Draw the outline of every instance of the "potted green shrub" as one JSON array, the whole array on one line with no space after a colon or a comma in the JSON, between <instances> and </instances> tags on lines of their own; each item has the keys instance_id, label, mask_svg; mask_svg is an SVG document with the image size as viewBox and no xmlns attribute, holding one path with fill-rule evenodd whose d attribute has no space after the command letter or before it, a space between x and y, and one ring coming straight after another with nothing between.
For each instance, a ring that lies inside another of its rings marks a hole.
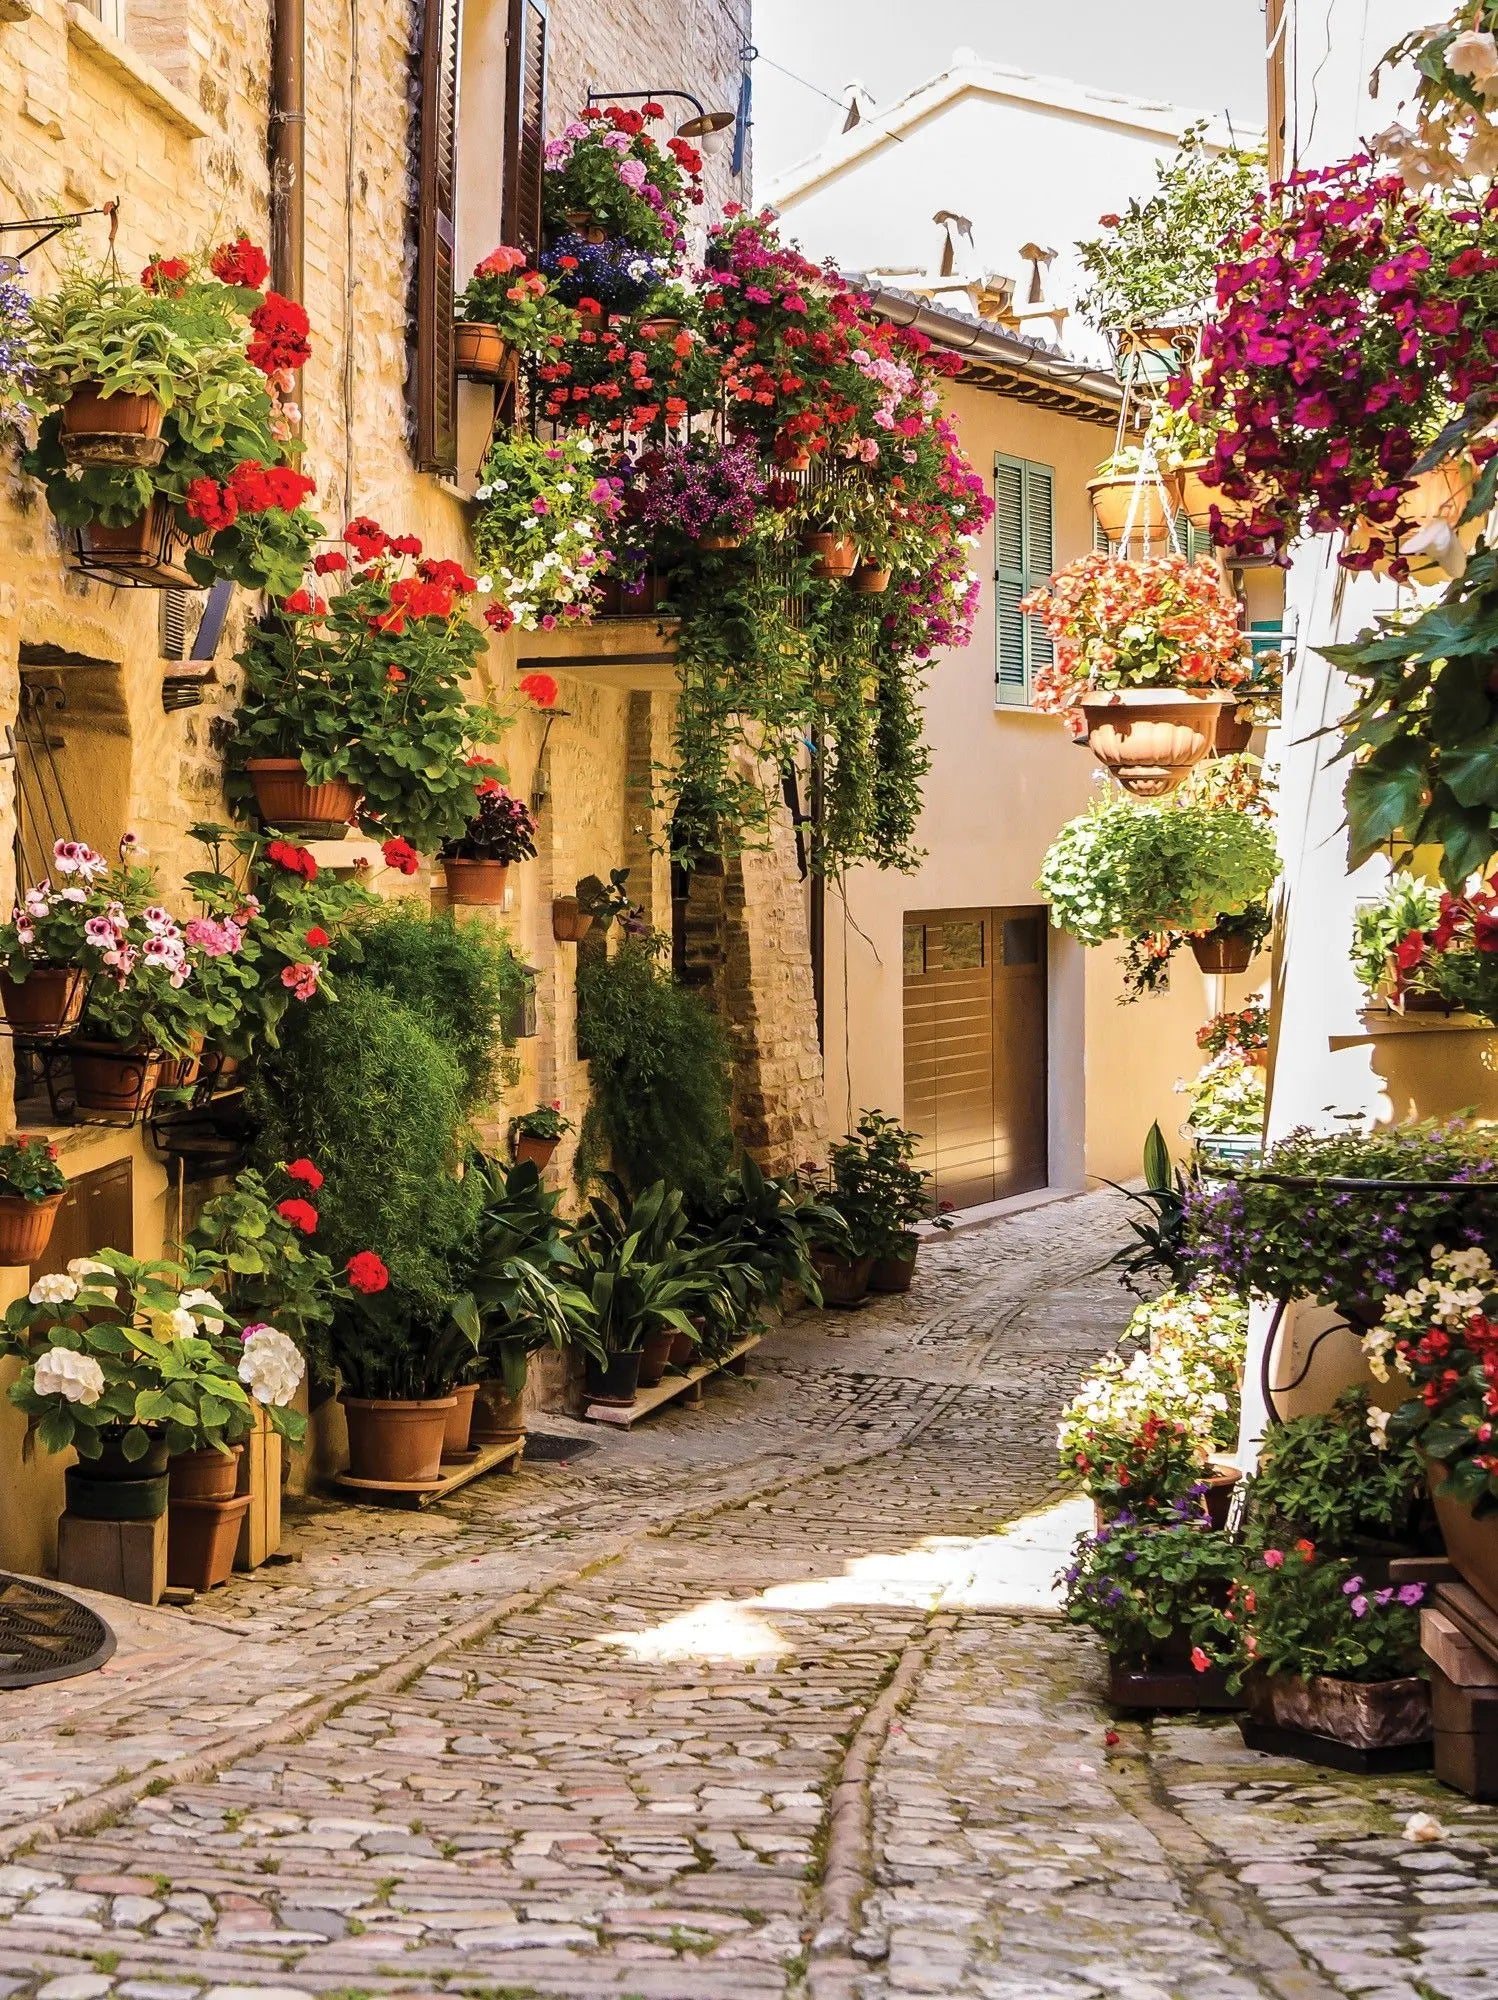
<instances>
[{"instance_id":1,"label":"potted green shrub","mask_svg":"<svg viewBox=\"0 0 1498 2000\"><path fill-rule=\"evenodd\" d=\"M40 1136L16 1135L0 1143L0 1266L28 1266L44 1255L67 1182L58 1164L56 1144Z\"/></svg>"},{"instance_id":2,"label":"potted green shrub","mask_svg":"<svg viewBox=\"0 0 1498 2000\"><path fill-rule=\"evenodd\" d=\"M913 1165L920 1137L876 1110L863 1113L854 1134L830 1150L830 1205L843 1215L855 1245L873 1259L868 1278L869 1289L898 1294L910 1290L920 1243L915 1226L926 1221L943 1230L951 1228L950 1218L936 1212L930 1191L931 1174Z\"/></svg>"},{"instance_id":3,"label":"potted green shrub","mask_svg":"<svg viewBox=\"0 0 1498 2000\"><path fill-rule=\"evenodd\" d=\"M1358 903L1354 915L1354 940L1350 955L1356 975L1370 1001L1386 1000L1405 1010L1448 1005L1432 982L1426 934L1437 929L1443 900L1440 888L1400 869L1391 874L1380 898Z\"/></svg>"},{"instance_id":4,"label":"potted green shrub","mask_svg":"<svg viewBox=\"0 0 1498 2000\"><path fill-rule=\"evenodd\" d=\"M459 835L444 842L440 854L450 903L496 906L504 902L510 866L536 855L534 819L526 803L493 778L483 778L476 784L477 808Z\"/></svg>"},{"instance_id":5,"label":"potted green shrub","mask_svg":"<svg viewBox=\"0 0 1498 2000\"><path fill-rule=\"evenodd\" d=\"M611 1196L595 1196L578 1239L577 1289L588 1298L587 1325L593 1340L587 1355L587 1391L592 1402L628 1407L639 1386L654 1386L668 1364L673 1333L692 1333L692 1314L700 1304L705 1286L700 1270L694 1271L683 1241L688 1226L681 1195L658 1181L627 1206Z\"/></svg>"},{"instance_id":6,"label":"potted green shrub","mask_svg":"<svg viewBox=\"0 0 1498 2000\"><path fill-rule=\"evenodd\" d=\"M269 268L263 253L243 238L220 246L204 268L196 259L153 258L138 282L126 279L112 266L73 265L55 291L35 301L30 348L40 402L53 405L23 463L43 483L53 515L81 536L80 564L153 585L202 585L222 574L252 589L294 590L319 529L302 504L314 484L293 465L295 428L275 386L309 356L305 311L263 287Z\"/></svg>"},{"instance_id":7,"label":"potted green shrub","mask_svg":"<svg viewBox=\"0 0 1498 2000\"><path fill-rule=\"evenodd\" d=\"M351 1481L389 1489L428 1486L439 1479L451 1417L459 1406L458 1385L467 1382L481 1342L481 1326L472 1296L459 1296L434 1309L392 1291L381 1259L349 1266L347 1294L336 1300L329 1340L330 1353L342 1382L338 1397L347 1423Z\"/></svg>"},{"instance_id":8,"label":"potted green shrub","mask_svg":"<svg viewBox=\"0 0 1498 2000\"><path fill-rule=\"evenodd\" d=\"M246 680L230 746L231 798L254 802L263 824L300 837L342 838L351 821L373 837L398 840L427 853L461 834L478 809L478 785L498 772L474 747L499 735L507 718L468 699L466 687L486 638L465 612L478 583L453 562L426 558L416 537L392 535L362 516L345 527L343 549L326 549L313 561L319 586L290 592L252 631L239 659Z\"/></svg>"},{"instance_id":9,"label":"potted green shrub","mask_svg":"<svg viewBox=\"0 0 1498 2000\"><path fill-rule=\"evenodd\" d=\"M1288 1548L1266 1547L1246 1570L1247 1592L1237 1613L1243 1660L1237 1672L1253 1721L1315 1739L1326 1739L1361 1750L1384 1749L1427 1740L1431 1732L1430 1690L1420 1647L1418 1608L1426 1595L1423 1583L1372 1586L1352 1561L1323 1558L1308 1540Z\"/></svg>"},{"instance_id":10,"label":"potted green shrub","mask_svg":"<svg viewBox=\"0 0 1498 2000\"><path fill-rule=\"evenodd\" d=\"M563 1115L559 1101L555 1100L549 1105L541 1106L511 1121L510 1134L513 1157L517 1164L532 1163L541 1171L549 1164L562 1137L574 1128L573 1123Z\"/></svg>"},{"instance_id":11,"label":"potted green shrub","mask_svg":"<svg viewBox=\"0 0 1498 2000\"><path fill-rule=\"evenodd\" d=\"M1390 1412L1372 1406L1364 1388L1345 1390L1330 1411L1297 1417L1267 1429L1249 1488L1249 1520L1256 1539L1283 1548L1301 1538L1325 1553L1355 1557L1364 1573L1384 1583L1388 1576L1376 1574L1391 1558L1415 1554L1417 1521L1424 1476L1420 1455L1408 1438L1389 1437Z\"/></svg>"},{"instance_id":12,"label":"potted green shrub","mask_svg":"<svg viewBox=\"0 0 1498 2000\"><path fill-rule=\"evenodd\" d=\"M1243 1704L1228 1688L1227 1672L1238 1656L1238 1636L1229 1610L1243 1570L1244 1552L1188 1501L1161 1520L1142 1523L1123 1515L1078 1540L1070 1563L1060 1576L1066 1620L1095 1631L1109 1654L1109 1699L1118 1707L1231 1709Z\"/></svg>"}]
</instances>

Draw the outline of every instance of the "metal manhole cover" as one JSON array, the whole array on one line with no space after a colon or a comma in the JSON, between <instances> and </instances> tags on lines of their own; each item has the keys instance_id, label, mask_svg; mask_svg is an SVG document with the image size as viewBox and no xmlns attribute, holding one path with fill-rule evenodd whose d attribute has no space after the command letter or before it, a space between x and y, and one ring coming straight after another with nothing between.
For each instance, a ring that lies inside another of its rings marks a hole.
<instances>
[{"instance_id":1,"label":"metal manhole cover","mask_svg":"<svg viewBox=\"0 0 1498 2000\"><path fill-rule=\"evenodd\" d=\"M14 1689L77 1676L101 1667L116 1650L116 1635L92 1610L57 1591L27 1579L0 1573L0 1689Z\"/></svg>"},{"instance_id":2,"label":"metal manhole cover","mask_svg":"<svg viewBox=\"0 0 1498 2000\"><path fill-rule=\"evenodd\" d=\"M572 1437L562 1434L527 1431L524 1458L525 1465L548 1461L574 1461L598 1449L598 1441Z\"/></svg>"}]
</instances>

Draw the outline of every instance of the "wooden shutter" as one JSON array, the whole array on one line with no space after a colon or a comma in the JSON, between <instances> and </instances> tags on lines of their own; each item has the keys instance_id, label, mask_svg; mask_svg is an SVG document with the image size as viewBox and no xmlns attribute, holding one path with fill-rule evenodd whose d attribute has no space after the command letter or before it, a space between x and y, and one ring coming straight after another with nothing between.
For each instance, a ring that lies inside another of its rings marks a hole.
<instances>
[{"instance_id":1,"label":"wooden shutter","mask_svg":"<svg viewBox=\"0 0 1498 2000\"><path fill-rule=\"evenodd\" d=\"M1040 621L1019 611L1020 604L1027 592L1048 579L1054 571L1053 471L1049 467L999 454L995 462L995 511L997 670L997 701L1002 705L1028 705L1033 673L1053 658L1053 644Z\"/></svg>"},{"instance_id":2,"label":"wooden shutter","mask_svg":"<svg viewBox=\"0 0 1498 2000\"><path fill-rule=\"evenodd\" d=\"M547 13L545 0L510 0L507 46L506 121L502 210L502 232L505 243L524 249L533 260L540 255L542 232L542 195L547 116Z\"/></svg>"},{"instance_id":3,"label":"wooden shutter","mask_svg":"<svg viewBox=\"0 0 1498 2000\"><path fill-rule=\"evenodd\" d=\"M418 54L416 349L413 389L416 468L451 476L456 470L456 381L453 337L458 76L461 0L420 0L421 45Z\"/></svg>"}]
</instances>

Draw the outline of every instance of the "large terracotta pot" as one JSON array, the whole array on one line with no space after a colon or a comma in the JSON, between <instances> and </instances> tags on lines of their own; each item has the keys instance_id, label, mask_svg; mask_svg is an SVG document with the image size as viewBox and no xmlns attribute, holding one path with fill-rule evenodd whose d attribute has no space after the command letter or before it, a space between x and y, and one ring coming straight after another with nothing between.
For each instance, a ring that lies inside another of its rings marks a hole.
<instances>
[{"instance_id":1,"label":"large terracotta pot","mask_svg":"<svg viewBox=\"0 0 1498 2000\"><path fill-rule=\"evenodd\" d=\"M1477 1518L1468 1505L1448 1496L1444 1490L1448 1476L1446 1465L1427 1460L1427 1476L1433 1503L1449 1557L1460 1572L1465 1583L1494 1610L1498 1612L1498 1513Z\"/></svg>"},{"instance_id":2,"label":"large terracotta pot","mask_svg":"<svg viewBox=\"0 0 1498 2000\"><path fill-rule=\"evenodd\" d=\"M1429 1683L1414 1676L1369 1684L1318 1676L1307 1679L1284 1674L1252 1677L1245 1689L1250 1712L1257 1721L1329 1738L1359 1749L1385 1748L1428 1740L1432 1733Z\"/></svg>"},{"instance_id":3,"label":"large terracotta pot","mask_svg":"<svg viewBox=\"0 0 1498 2000\"><path fill-rule=\"evenodd\" d=\"M469 379L490 382L502 381L507 370L510 350L497 325L491 323L459 321L455 326L455 362L457 373Z\"/></svg>"},{"instance_id":4,"label":"large terracotta pot","mask_svg":"<svg viewBox=\"0 0 1498 2000\"><path fill-rule=\"evenodd\" d=\"M82 1013L88 989L88 975L80 968L43 966L32 969L23 982L14 981L8 973L0 972L0 997L7 1023L20 1034L54 1035L64 1033L75 1026Z\"/></svg>"},{"instance_id":5,"label":"large terracotta pot","mask_svg":"<svg viewBox=\"0 0 1498 2000\"><path fill-rule=\"evenodd\" d=\"M1223 699L1215 696L1198 696L1178 690L1121 689L1080 703L1087 725L1089 746L1099 762L1133 795L1144 797L1162 796L1177 786L1210 749Z\"/></svg>"},{"instance_id":6,"label":"large terracotta pot","mask_svg":"<svg viewBox=\"0 0 1498 2000\"><path fill-rule=\"evenodd\" d=\"M671 1356L674 1335L670 1328L659 1328L645 1337L640 1351L639 1386L647 1388L657 1386L662 1379Z\"/></svg>"},{"instance_id":7,"label":"large terracotta pot","mask_svg":"<svg viewBox=\"0 0 1498 2000\"><path fill-rule=\"evenodd\" d=\"M1110 542L1121 543L1127 530L1131 547L1168 544L1172 514L1180 506L1180 489L1172 472L1140 481L1131 473L1102 475L1088 482L1088 491L1095 516Z\"/></svg>"},{"instance_id":8,"label":"large terracotta pot","mask_svg":"<svg viewBox=\"0 0 1498 2000\"><path fill-rule=\"evenodd\" d=\"M1190 941L1192 952L1200 969L1205 973L1215 975L1240 974L1247 971L1252 962L1255 950L1248 938L1231 935L1194 937Z\"/></svg>"},{"instance_id":9,"label":"large terracotta pot","mask_svg":"<svg viewBox=\"0 0 1498 2000\"><path fill-rule=\"evenodd\" d=\"M431 1483L438 1479L448 1416L457 1403L454 1395L424 1399L367 1399L340 1392L348 1429L351 1474L354 1478L392 1485Z\"/></svg>"},{"instance_id":10,"label":"large terracotta pot","mask_svg":"<svg viewBox=\"0 0 1498 2000\"><path fill-rule=\"evenodd\" d=\"M361 799L359 789L347 780L335 779L316 785L309 783L300 758L258 758L248 760L246 767L255 793L256 807L264 824L308 837L343 838Z\"/></svg>"},{"instance_id":11,"label":"large terracotta pot","mask_svg":"<svg viewBox=\"0 0 1498 2000\"><path fill-rule=\"evenodd\" d=\"M813 558L812 574L820 580L844 580L852 576L858 564L857 543L851 535L835 532L804 532L800 537L800 546L803 552Z\"/></svg>"},{"instance_id":12,"label":"large terracotta pot","mask_svg":"<svg viewBox=\"0 0 1498 2000\"><path fill-rule=\"evenodd\" d=\"M642 1357L638 1350L610 1353L602 1363L589 1354L585 1367L585 1386L588 1400L616 1407L626 1407L633 1402L639 1381Z\"/></svg>"},{"instance_id":13,"label":"large terracotta pot","mask_svg":"<svg viewBox=\"0 0 1498 2000\"><path fill-rule=\"evenodd\" d=\"M823 1296L824 1305L831 1307L852 1307L860 1303L867 1293L875 1260L871 1257L846 1257L818 1248L812 1251L812 1260Z\"/></svg>"},{"instance_id":14,"label":"large terracotta pot","mask_svg":"<svg viewBox=\"0 0 1498 2000\"><path fill-rule=\"evenodd\" d=\"M468 906L499 906L504 902L510 864L492 859L466 859L443 856L442 862L449 903Z\"/></svg>"},{"instance_id":15,"label":"large terracotta pot","mask_svg":"<svg viewBox=\"0 0 1498 2000\"><path fill-rule=\"evenodd\" d=\"M238 1479L239 1461L243 1454L243 1445L234 1445L227 1455L212 1448L174 1455L169 1464L169 1489L172 1500L215 1501L234 1497Z\"/></svg>"},{"instance_id":16,"label":"large terracotta pot","mask_svg":"<svg viewBox=\"0 0 1498 2000\"><path fill-rule=\"evenodd\" d=\"M69 1053L77 1108L115 1116L131 1116L147 1108L156 1090L162 1059L161 1051L144 1047L127 1048L108 1042L73 1041Z\"/></svg>"},{"instance_id":17,"label":"large terracotta pot","mask_svg":"<svg viewBox=\"0 0 1498 2000\"><path fill-rule=\"evenodd\" d=\"M29 1266L42 1256L50 1239L58 1209L64 1197L62 1191L34 1201L17 1196L0 1196L0 1266L18 1267Z\"/></svg>"},{"instance_id":18,"label":"large terracotta pot","mask_svg":"<svg viewBox=\"0 0 1498 2000\"><path fill-rule=\"evenodd\" d=\"M509 1395L502 1380L492 1379L477 1383L469 1435L471 1444L481 1447L496 1443L509 1442L524 1435L526 1428L522 1395L513 1397Z\"/></svg>"},{"instance_id":19,"label":"large terracotta pot","mask_svg":"<svg viewBox=\"0 0 1498 2000\"><path fill-rule=\"evenodd\" d=\"M247 1493L240 1496L215 1499L171 1499L168 1509L167 1579L170 1586L202 1592L221 1586L231 1575L241 1530L253 1496Z\"/></svg>"},{"instance_id":20,"label":"large terracotta pot","mask_svg":"<svg viewBox=\"0 0 1498 2000\"><path fill-rule=\"evenodd\" d=\"M519 1134L514 1141L513 1157L515 1164L532 1163L542 1172L548 1166L560 1143L559 1139L546 1138Z\"/></svg>"},{"instance_id":21,"label":"large terracotta pot","mask_svg":"<svg viewBox=\"0 0 1498 2000\"><path fill-rule=\"evenodd\" d=\"M443 1437L442 1454L444 1458L454 1457L469 1452L474 1409L479 1384L475 1382L455 1385L453 1392L454 1403L446 1418Z\"/></svg>"},{"instance_id":22,"label":"large terracotta pot","mask_svg":"<svg viewBox=\"0 0 1498 2000\"><path fill-rule=\"evenodd\" d=\"M873 1263L869 1281L869 1289L877 1293L902 1294L910 1290L916 1266L920 1239L912 1233L905 1237L903 1249L898 1253L878 1258Z\"/></svg>"}]
</instances>

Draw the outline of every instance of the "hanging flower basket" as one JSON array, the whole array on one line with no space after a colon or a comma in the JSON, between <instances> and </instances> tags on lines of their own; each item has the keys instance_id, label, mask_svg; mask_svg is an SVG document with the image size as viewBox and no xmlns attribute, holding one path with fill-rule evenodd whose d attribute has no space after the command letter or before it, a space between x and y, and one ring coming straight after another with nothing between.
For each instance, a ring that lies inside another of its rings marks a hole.
<instances>
[{"instance_id":1,"label":"hanging flower basket","mask_svg":"<svg viewBox=\"0 0 1498 2000\"><path fill-rule=\"evenodd\" d=\"M449 902L454 905L473 906L498 906L504 903L510 863L489 859L465 859L443 856L442 861Z\"/></svg>"},{"instance_id":2,"label":"hanging flower basket","mask_svg":"<svg viewBox=\"0 0 1498 2000\"><path fill-rule=\"evenodd\" d=\"M255 793L256 808L264 824L303 838L343 839L361 800L358 788L346 779L332 779L316 785L310 783L300 758L251 758L245 765Z\"/></svg>"},{"instance_id":3,"label":"hanging flower basket","mask_svg":"<svg viewBox=\"0 0 1498 2000\"><path fill-rule=\"evenodd\" d=\"M1254 946L1247 937L1210 935L1205 937L1193 937L1190 941L1192 953L1202 972L1211 975L1242 974L1248 970L1254 955Z\"/></svg>"},{"instance_id":4,"label":"hanging flower basket","mask_svg":"<svg viewBox=\"0 0 1498 2000\"><path fill-rule=\"evenodd\" d=\"M162 1051L144 1046L125 1047L105 1042L74 1041L69 1050L77 1107L81 1110L116 1116L132 1117L150 1104L159 1080Z\"/></svg>"},{"instance_id":5,"label":"hanging flower basket","mask_svg":"<svg viewBox=\"0 0 1498 2000\"><path fill-rule=\"evenodd\" d=\"M1094 515L1110 542L1121 543L1127 537L1131 545L1168 543L1172 518L1181 505L1181 492L1173 474L1145 477L1130 472L1105 474L1087 482Z\"/></svg>"},{"instance_id":6,"label":"hanging flower basket","mask_svg":"<svg viewBox=\"0 0 1498 2000\"><path fill-rule=\"evenodd\" d=\"M591 930L593 922L592 912L581 910L577 896L556 897L552 904L552 933L555 940L561 942L578 942Z\"/></svg>"},{"instance_id":7,"label":"hanging flower basket","mask_svg":"<svg viewBox=\"0 0 1498 2000\"><path fill-rule=\"evenodd\" d=\"M1360 517L1348 536L1344 553L1353 554L1367 549L1377 539L1388 551L1371 564L1372 573L1386 579L1400 550L1411 581L1427 585L1443 585L1462 572L1482 526L1481 519L1461 522L1475 488L1476 470L1470 458L1455 457L1415 477L1399 501L1401 530L1398 548L1392 546L1390 529ZM1429 538L1449 552L1446 563L1435 550L1410 551L1408 545L1414 535Z\"/></svg>"},{"instance_id":8,"label":"hanging flower basket","mask_svg":"<svg viewBox=\"0 0 1498 2000\"><path fill-rule=\"evenodd\" d=\"M188 539L177 527L171 501L159 493L134 521L113 528L95 520L74 531L75 539L69 566L85 573L102 573L108 581L128 587L196 589L200 587L183 564L182 556L189 547L202 551L212 540L211 534Z\"/></svg>"},{"instance_id":9,"label":"hanging flower basket","mask_svg":"<svg viewBox=\"0 0 1498 2000\"><path fill-rule=\"evenodd\" d=\"M798 540L803 553L813 558L813 575L821 581L843 580L852 576L858 564L858 547L852 536L835 532L804 532Z\"/></svg>"},{"instance_id":10,"label":"hanging flower basket","mask_svg":"<svg viewBox=\"0 0 1498 2000\"><path fill-rule=\"evenodd\" d=\"M167 445L161 435L165 411L162 403L152 394L104 393L96 382L78 385L59 413L59 441L64 456L71 465L149 468L161 462Z\"/></svg>"},{"instance_id":11,"label":"hanging flower basket","mask_svg":"<svg viewBox=\"0 0 1498 2000\"><path fill-rule=\"evenodd\" d=\"M0 998L7 1023L16 1034L53 1038L71 1031L81 1016L87 992L88 976L82 968L63 966L40 966L32 968L23 982L14 981L7 972L0 972Z\"/></svg>"},{"instance_id":12,"label":"hanging flower basket","mask_svg":"<svg viewBox=\"0 0 1498 2000\"><path fill-rule=\"evenodd\" d=\"M44 1254L51 1237L58 1209L63 1199L62 1192L36 1200L29 1200L13 1195L0 1197L0 1266L18 1267L29 1266Z\"/></svg>"},{"instance_id":13,"label":"hanging flower basket","mask_svg":"<svg viewBox=\"0 0 1498 2000\"><path fill-rule=\"evenodd\" d=\"M889 590L893 572L888 567L875 567L861 561L853 575L851 587L854 594L863 595L883 595Z\"/></svg>"},{"instance_id":14,"label":"hanging flower basket","mask_svg":"<svg viewBox=\"0 0 1498 2000\"><path fill-rule=\"evenodd\" d=\"M1250 500L1230 498L1220 487L1206 484L1200 475L1210 462L1206 457L1182 462L1173 468L1173 476L1179 487L1182 509L1191 525L1203 533L1210 531L1214 506L1223 523L1245 525L1254 517L1254 503Z\"/></svg>"},{"instance_id":15,"label":"hanging flower basket","mask_svg":"<svg viewBox=\"0 0 1498 2000\"><path fill-rule=\"evenodd\" d=\"M483 322L460 321L455 324L455 361L458 374L470 380L493 383L503 381L510 371L511 351L497 325Z\"/></svg>"},{"instance_id":16,"label":"hanging flower basket","mask_svg":"<svg viewBox=\"0 0 1498 2000\"><path fill-rule=\"evenodd\" d=\"M1158 797L1174 789L1211 748L1223 699L1219 696L1198 696L1178 690L1118 689L1079 704L1087 725L1089 747L1097 759L1126 790L1137 797Z\"/></svg>"}]
</instances>

